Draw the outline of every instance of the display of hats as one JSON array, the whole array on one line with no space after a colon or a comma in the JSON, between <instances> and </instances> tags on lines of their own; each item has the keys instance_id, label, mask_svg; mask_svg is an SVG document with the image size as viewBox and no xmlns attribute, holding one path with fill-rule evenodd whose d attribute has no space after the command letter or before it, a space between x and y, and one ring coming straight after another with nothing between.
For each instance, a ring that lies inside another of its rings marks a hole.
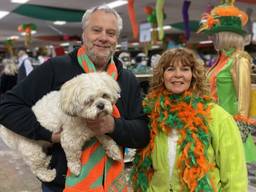
<instances>
[{"instance_id":1,"label":"display of hats","mask_svg":"<svg viewBox=\"0 0 256 192\"><path fill-rule=\"evenodd\" d=\"M215 33L227 31L229 32L233 32L242 35L246 35L247 33L243 28L246 24L248 20L248 18L247 14L238 8L234 6L234 0L225 0L227 1L222 1L222 4L217 6L216 7L212 9L210 13L204 13L201 19L201 23L198 32L203 32L207 34L207 35L211 35Z\"/></svg>"}]
</instances>

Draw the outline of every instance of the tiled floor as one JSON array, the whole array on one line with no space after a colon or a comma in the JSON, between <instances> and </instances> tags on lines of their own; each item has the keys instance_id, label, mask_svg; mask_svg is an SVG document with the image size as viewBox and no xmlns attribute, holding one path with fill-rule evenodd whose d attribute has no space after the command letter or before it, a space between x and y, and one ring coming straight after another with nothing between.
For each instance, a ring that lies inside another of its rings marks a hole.
<instances>
[{"instance_id":1,"label":"tiled floor","mask_svg":"<svg viewBox=\"0 0 256 192\"><path fill-rule=\"evenodd\" d=\"M20 157L19 155L18 155L14 152L10 150L3 144L1 140L0 141L0 192L40 192L40 183L32 174L29 169L24 163ZM249 192L256 192L256 177L250 176L250 181ZM252 172L256 173L256 165L252 165L254 166L250 166L251 172ZM254 171L251 170L253 169Z\"/></svg>"},{"instance_id":2,"label":"tiled floor","mask_svg":"<svg viewBox=\"0 0 256 192\"><path fill-rule=\"evenodd\" d=\"M0 192L40 192L40 183L31 172L28 167L24 163L20 156L14 152L10 150L3 144L1 140L0 141Z\"/></svg>"}]
</instances>

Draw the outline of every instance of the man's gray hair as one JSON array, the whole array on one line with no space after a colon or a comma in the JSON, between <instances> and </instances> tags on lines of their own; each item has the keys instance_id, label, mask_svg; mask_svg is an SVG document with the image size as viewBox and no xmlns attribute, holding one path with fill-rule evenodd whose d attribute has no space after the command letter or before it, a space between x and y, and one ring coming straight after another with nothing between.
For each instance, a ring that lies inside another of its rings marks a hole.
<instances>
[{"instance_id":1,"label":"man's gray hair","mask_svg":"<svg viewBox=\"0 0 256 192\"><path fill-rule=\"evenodd\" d=\"M107 13L112 13L117 19L117 24L118 34L119 36L123 27L123 22L121 17L115 10L111 8L106 5L102 5L100 6L94 7L90 9L86 10L86 11L83 16L82 19L82 28L85 29L87 27L91 14L98 10L101 10Z\"/></svg>"}]
</instances>

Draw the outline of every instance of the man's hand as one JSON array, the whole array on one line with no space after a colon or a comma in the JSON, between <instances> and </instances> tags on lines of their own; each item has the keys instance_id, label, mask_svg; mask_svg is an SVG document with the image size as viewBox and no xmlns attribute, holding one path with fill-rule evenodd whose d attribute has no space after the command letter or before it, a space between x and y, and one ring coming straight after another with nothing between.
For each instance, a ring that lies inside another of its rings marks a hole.
<instances>
[{"instance_id":1,"label":"man's hand","mask_svg":"<svg viewBox=\"0 0 256 192\"><path fill-rule=\"evenodd\" d=\"M113 132L114 128L114 118L110 115L105 115L98 118L94 120L86 120L86 123L89 129L90 129L97 135L104 135L104 134Z\"/></svg>"},{"instance_id":2,"label":"man's hand","mask_svg":"<svg viewBox=\"0 0 256 192\"><path fill-rule=\"evenodd\" d=\"M60 136L63 129L61 127L60 131L53 133L52 132L52 136L51 139L52 143L60 143Z\"/></svg>"}]
</instances>

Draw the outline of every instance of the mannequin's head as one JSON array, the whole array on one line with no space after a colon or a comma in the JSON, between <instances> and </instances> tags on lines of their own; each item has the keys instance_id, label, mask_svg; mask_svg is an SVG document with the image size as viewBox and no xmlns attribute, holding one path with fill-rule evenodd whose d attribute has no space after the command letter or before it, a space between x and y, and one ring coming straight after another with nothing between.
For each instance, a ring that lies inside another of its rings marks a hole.
<instances>
[{"instance_id":1,"label":"mannequin's head","mask_svg":"<svg viewBox=\"0 0 256 192\"><path fill-rule=\"evenodd\" d=\"M234 48L238 50L244 50L245 42L244 36L241 35L233 32L229 32L225 31L226 32L220 32L216 33L211 37L213 37L213 41L215 49L218 50L228 50L232 48Z\"/></svg>"},{"instance_id":2,"label":"mannequin's head","mask_svg":"<svg viewBox=\"0 0 256 192\"><path fill-rule=\"evenodd\" d=\"M213 37L213 41L216 49L219 50L224 50L222 49L228 50L232 48L243 50L245 45L247 44L247 32L242 28L248 23L248 17L246 13L234 5L234 1L229 1L225 0L219 5L213 8L210 13L203 14L198 32L203 32L209 36Z\"/></svg>"},{"instance_id":3,"label":"mannequin's head","mask_svg":"<svg viewBox=\"0 0 256 192\"><path fill-rule=\"evenodd\" d=\"M153 54L151 57L150 63L151 67L153 67L154 68L157 64L161 56L160 54Z\"/></svg>"},{"instance_id":4,"label":"mannequin's head","mask_svg":"<svg viewBox=\"0 0 256 192\"><path fill-rule=\"evenodd\" d=\"M148 60L148 56L147 58L146 54L141 52L142 53L138 53L135 58L136 64L139 65L145 65L146 67Z\"/></svg>"},{"instance_id":5,"label":"mannequin's head","mask_svg":"<svg viewBox=\"0 0 256 192\"><path fill-rule=\"evenodd\" d=\"M130 53L126 52L121 52L118 57L120 60L121 61L122 61L124 68L126 68L131 65L131 58Z\"/></svg>"}]
</instances>

